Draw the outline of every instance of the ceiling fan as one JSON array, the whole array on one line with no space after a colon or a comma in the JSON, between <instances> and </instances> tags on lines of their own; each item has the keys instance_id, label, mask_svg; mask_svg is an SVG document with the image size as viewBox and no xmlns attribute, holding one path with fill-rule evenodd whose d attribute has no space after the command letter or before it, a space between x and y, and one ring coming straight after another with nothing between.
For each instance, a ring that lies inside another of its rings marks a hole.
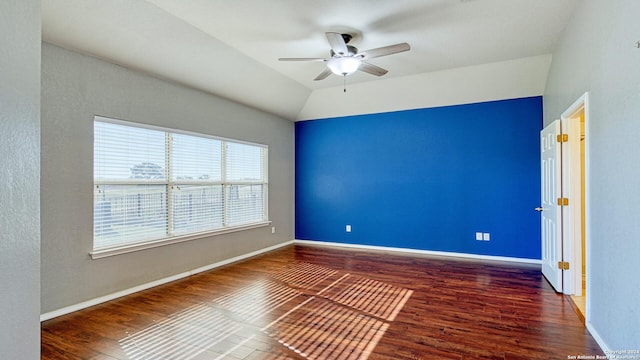
<instances>
[{"instance_id":1,"label":"ceiling fan","mask_svg":"<svg viewBox=\"0 0 640 360\"><path fill-rule=\"evenodd\" d=\"M350 34L342 34L334 32L327 32L326 36L331 47L330 58L279 58L280 61L321 61L327 63L327 68L314 79L315 81L324 79L333 73L343 77L351 74L359 70L377 76L381 76L387 73L387 70L366 61L370 59L385 56L410 50L410 45L407 43L401 43L368 50L359 52L357 48L348 44L352 37Z\"/></svg>"}]
</instances>

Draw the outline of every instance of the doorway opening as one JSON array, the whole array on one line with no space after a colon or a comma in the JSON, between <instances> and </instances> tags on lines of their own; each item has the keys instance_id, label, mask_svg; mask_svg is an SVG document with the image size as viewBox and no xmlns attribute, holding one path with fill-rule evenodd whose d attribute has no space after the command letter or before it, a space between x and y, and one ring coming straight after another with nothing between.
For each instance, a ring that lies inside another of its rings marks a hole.
<instances>
[{"instance_id":1,"label":"doorway opening","mask_svg":"<svg viewBox=\"0 0 640 360\"><path fill-rule=\"evenodd\" d=\"M563 144L562 155L562 189L563 197L568 197L570 206L563 208L563 227L562 231L564 260L571 264L569 271L564 271L563 278L564 287L563 292L569 295L583 321L587 321L588 297L588 255L587 184L586 169L588 165L587 155L588 94L584 94L562 114L561 121L562 132L568 135L568 142Z\"/></svg>"}]
</instances>

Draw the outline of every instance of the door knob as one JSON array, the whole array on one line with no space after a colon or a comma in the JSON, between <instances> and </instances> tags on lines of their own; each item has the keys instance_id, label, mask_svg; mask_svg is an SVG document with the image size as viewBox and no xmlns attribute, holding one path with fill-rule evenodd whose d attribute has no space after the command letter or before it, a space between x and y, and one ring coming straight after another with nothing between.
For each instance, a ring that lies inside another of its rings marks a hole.
<instances>
[{"instance_id":1,"label":"door knob","mask_svg":"<svg viewBox=\"0 0 640 360\"><path fill-rule=\"evenodd\" d=\"M533 210L540 212L541 212L545 209L541 207L537 207Z\"/></svg>"}]
</instances>

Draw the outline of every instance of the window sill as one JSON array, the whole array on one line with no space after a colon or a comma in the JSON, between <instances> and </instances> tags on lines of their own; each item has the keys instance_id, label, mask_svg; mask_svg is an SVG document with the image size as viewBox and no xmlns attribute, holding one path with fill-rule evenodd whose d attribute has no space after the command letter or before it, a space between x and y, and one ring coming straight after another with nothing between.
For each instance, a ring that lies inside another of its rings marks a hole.
<instances>
[{"instance_id":1,"label":"window sill","mask_svg":"<svg viewBox=\"0 0 640 360\"><path fill-rule=\"evenodd\" d=\"M97 259L148 249L164 246L197 239L225 234L228 233L264 227L270 225L272 221L263 221L263 222L237 226L211 231L185 235L176 236L159 240L154 240L140 243L118 246L93 250L89 254L93 260Z\"/></svg>"}]
</instances>

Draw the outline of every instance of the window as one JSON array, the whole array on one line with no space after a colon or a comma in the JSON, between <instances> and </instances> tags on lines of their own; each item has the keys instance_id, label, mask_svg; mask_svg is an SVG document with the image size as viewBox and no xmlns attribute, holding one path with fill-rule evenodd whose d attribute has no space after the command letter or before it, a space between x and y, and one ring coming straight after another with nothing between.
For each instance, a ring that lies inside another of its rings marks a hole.
<instances>
[{"instance_id":1,"label":"window","mask_svg":"<svg viewBox=\"0 0 640 360\"><path fill-rule=\"evenodd\" d=\"M94 238L92 254L93 258L175 242L210 234L254 227L268 224L267 211L267 146L245 143L219 138L127 123L96 116L94 120Z\"/></svg>"}]
</instances>

